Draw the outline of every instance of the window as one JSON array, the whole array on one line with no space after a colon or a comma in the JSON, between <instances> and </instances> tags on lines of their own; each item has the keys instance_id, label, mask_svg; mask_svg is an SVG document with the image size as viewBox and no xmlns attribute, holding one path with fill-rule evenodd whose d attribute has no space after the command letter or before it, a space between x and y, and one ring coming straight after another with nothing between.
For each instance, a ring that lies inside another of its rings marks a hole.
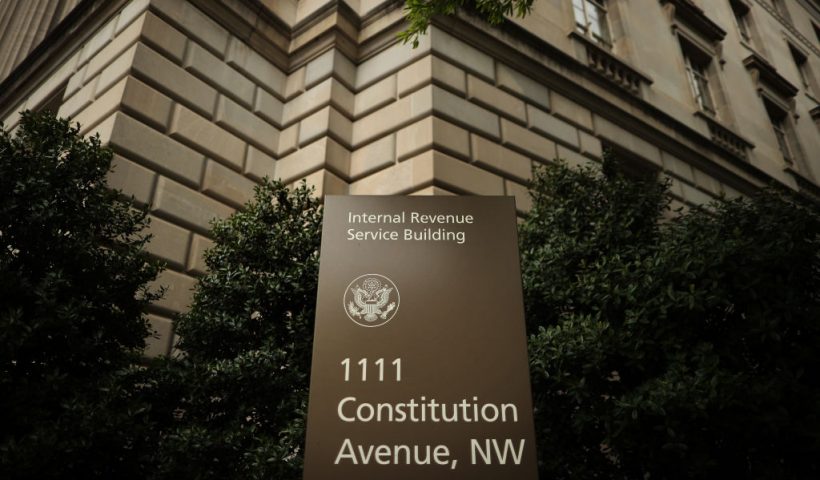
<instances>
[{"instance_id":1,"label":"window","mask_svg":"<svg viewBox=\"0 0 820 480\"><path fill-rule=\"evenodd\" d=\"M808 62L808 57L789 42L789 49L799 74L803 86L809 91L813 85L813 79Z\"/></svg>"},{"instance_id":2,"label":"window","mask_svg":"<svg viewBox=\"0 0 820 480\"><path fill-rule=\"evenodd\" d=\"M598 43L607 47L611 47L611 39L607 23L605 5L603 0L573 0L573 6L576 28L579 32L592 38Z\"/></svg>"},{"instance_id":3,"label":"window","mask_svg":"<svg viewBox=\"0 0 820 480\"><path fill-rule=\"evenodd\" d=\"M820 42L820 26L812 22L813 29L816 37L818 41L819 44Z\"/></svg>"},{"instance_id":4,"label":"window","mask_svg":"<svg viewBox=\"0 0 820 480\"><path fill-rule=\"evenodd\" d=\"M699 109L712 115L716 115L716 110L709 83L709 65L711 60L707 55L688 45L682 41L682 48L687 77L692 94Z\"/></svg>"},{"instance_id":5,"label":"window","mask_svg":"<svg viewBox=\"0 0 820 480\"><path fill-rule=\"evenodd\" d=\"M657 181L661 171L652 163L617 145L605 143L603 146L604 156L608 160L603 162L602 171L605 177L610 178L621 176L637 182L648 182L653 183Z\"/></svg>"},{"instance_id":6,"label":"window","mask_svg":"<svg viewBox=\"0 0 820 480\"><path fill-rule=\"evenodd\" d=\"M730 0L731 7L733 12L738 31L743 41L751 44L751 29L749 21L749 7L743 3L737 0Z\"/></svg>"},{"instance_id":7,"label":"window","mask_svg":"<svg viewBox=\"0 0 820 480\"><path fill-rule=\"evenodd\" d=\"M764 99L764 103L773 129L776 137L779 149L785 161L788 165L793 165L795 158L795 147L793 144L793 135L790 129L790 125L788 122L788 114L779 108L771 102Z\"/></svg>"}]
</instances>

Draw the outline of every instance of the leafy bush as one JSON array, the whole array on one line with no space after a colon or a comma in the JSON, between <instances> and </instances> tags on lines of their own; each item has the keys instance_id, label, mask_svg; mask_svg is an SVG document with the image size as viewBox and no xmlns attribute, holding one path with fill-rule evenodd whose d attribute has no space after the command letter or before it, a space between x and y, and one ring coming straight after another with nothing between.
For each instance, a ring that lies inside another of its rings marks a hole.
<instances>
[{"instance_id":1,"label":"leafy bush","mask_svg":"<svg viewBox=\"0 0 820 480\"><path fill-rule=\"evenodd\" d=\"M280 183L266 180L255 192L254 200L229 218L214 224L215 246L205 254L209 273L200 279L190 312L179 317L176 328L182 339L179 348L185 356L166 365L163 380L157 382L157 396L165 398L166 418L174 417L162 434L156 450L154 475L161 478L208 478L277 479L300 478L318 270L321 223L320 205L304 184L292 192Z\"/></svg>"},{"instance_id":2,"label":"leafy bush","mask_svg":"<svg viewBox=\"0 0 820 480\"><path fill-rule=\"evenodd\" d=\"M145 215L104 185L112 154L95 139L82 140L65 121L25 114L18 135L3 132L0 141L0 422L0 478L300 478L320 239L321 208L305 186L291 190L276 182L264 181L247 207L213 226L215 245L205 256L210 271L198 283L191 311L176 321L181 340L177 358L137 361L148 329L141 311L156 296L145 288L159 268L143 255ZM751 199L719 202L666 221L668 198L666 184L626 179L608 159L602 171L551 166L537 172L532 190L535 205L521 227L523 275L541 476L545 478L818 478L820 438L820 217L816 206L771 189Z\"/></svg>"},{"instance_id":3,"label":"leafy bush","mask_svg":"<svg viewBox=\"0 0 820 480\"><path fill-rule=\"evenodd\" d=\"M592 170L573 171L561 165L540 170L533 185L534 207L520 231L527 316L542 477L561 479L608 478L817 478L820 447L820 349L820 216L816 207L771 189L750 199L717 202L709 209L696 209L671 221L662 221L668 198L665 185L629 180L620 174L604 175Z\"/></svg>"},{"instance_id":4,"label":"leafy bush","mask_svg":"<svg viewBox=\"0 0 820 480\"><path fill-rule=\"evenodd\" d=\"M112 151L101 147L98 138L81 139L77 128L53 117L25 112L15 135L4 129L0 135L0 392L0 478L39 478L58 474L49 468L62 468L65 458L74 456L84 442L68 422L73 406L97 395L99 383L140 356L149 330L142 310L156 295L145 286L158 274L159 265L144 255L146 214L107 186L106 177L112 161Z\"/></svg>"}]
</instances>

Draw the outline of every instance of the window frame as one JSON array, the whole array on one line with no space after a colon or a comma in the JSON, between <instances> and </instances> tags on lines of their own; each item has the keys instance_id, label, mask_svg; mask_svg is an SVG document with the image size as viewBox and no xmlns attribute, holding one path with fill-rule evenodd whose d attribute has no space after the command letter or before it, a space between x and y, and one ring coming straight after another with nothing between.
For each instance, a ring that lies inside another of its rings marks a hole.
<instances>
[{"instance_id":1,"label":"window frame","mask_svg":"<svg viewBox=\"0 0 820 480\"><path fill-rule=\"evenodd\" d=\"M813 93L815 85L813 73L811 70L808 60L808 56L791 42L787 41L787 44L792 58L804 89L808 92Z\"/></svg>"},{"instance_id":2,"label":"window frame","mask_svg":"<svg viewBox=\"0 0 820 480\"><path fill-rule=\"evenodd\" d=\"M608 11L604 0L572 0L572 6L575 28L579 33L586 36L607 49L611 49L613 45L611 32L608 21ZM592 18L588 11L588 8L594 8L596 22L593 23ZM601 34L596 34L591 27L594 23ZM580 14L583 18L579 18L579 6L580 8Z\"/></svg>"},{"instance_id":3,"label":"window frame","mask_svg":"<svg viewBox=\"0 0 820 480\"><path fill-rule=\"evenodd\" d=\"M784 124L784 119L775 119L770 116L770 121L776 137L779 149L786 163L790 164L794 164L794 156L788 138L787 130Z\"/></svg>"},{"instance_id":4,"label":"window frame","mask_svg":"<svg viewBox=\"0 0 820 480\"><path fill-rule=\"evenodd\" d=\"M763 101L764 105L771 127L776 139L777 145L783 159L787 166L794 167L797 163L799 146L794 144L796 137L792 126L789 121L789 112L784 110L773 101L764 96Z\"/></svg>"},{"instance_id":5,"label":"window frame","mask_svg":"<svg viewBox=\"0 0 820 480\"><path fill-rule=\"evenodd\" d=\"M718 111L714 92L713 77L710 71L711 64L713 60L711 55L699 49L685 38L679 38L684 65L685 72L690 91L698 110L713 117L717 117Z\"/></svg>"},{"instance_id":6,"label":"window frame","mask_svg":"<svg viewBox=\"0 0 820 480\"><path fill-rule=\"evenodd\" d=\"M736 26L741 39L743 41L749 44L753 43L750 19L750 8L743 3L737 0L729 0L730 6L732 10Z\"/></svg>"}]
</instances>

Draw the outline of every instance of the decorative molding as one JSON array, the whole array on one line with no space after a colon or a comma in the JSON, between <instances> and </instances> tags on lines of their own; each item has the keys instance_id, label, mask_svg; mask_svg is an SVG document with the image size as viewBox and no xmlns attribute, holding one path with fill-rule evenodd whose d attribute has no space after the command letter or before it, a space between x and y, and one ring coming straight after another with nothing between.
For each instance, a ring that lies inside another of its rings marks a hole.
<instances>
[{"instance_id":1,"label":"decorative molding","mask_svg":"<svg viewBox=\"0 0 820 480\"><path fill-rule=\"evenodd\" d=\"M792 167L788 166L783 169L791 175L797 184L801 194L814 201L820 203L820 188L815 181Z\"/></svg>"},{"instance_id":2,"label":"decorative molding","mask_svg":"<svg viewBox=\"0 0 820 480\"><path fill-rule=\"evenodd\" d=\"M690 0L659 0L666 11L670 21L673 22L673 28L675 28L674 22L678 20L684 23L694 32L712 44L716 44L723 40L726 33L719 25L707 17L702 9L697 6Z\"/></svg>"},{"instance_id":3,"label":"decorative molding","mask_svg":"<svg viewBox=\"0 0 820 480\"><path fill-rule=\"evenodd\" d=\"M737 158L746 161L748 160L748 150L753 149L755 145L721 124L715 118L697 111L696 115L704 120L707 124L712 142L721 149Z\"/></svg>"},{"instance_id":4,"label":"decorative molding","mask_svg":"<svg viewBox=\"0 0 820 480\"><path fill-rule=\"evenodd\" d=\"M754 52L743 60L743 64L749 71L753 80L758 87L758 91L767 90L773 93L780 99L782 103L790 103L799 90L799 89L779 74L775 68L762 57Z\"/></svg>"},{"instance_id":5,"label":"decorative molding","mask_svg":"<svg viewBox=\"0 0 820 480\"><path fill-rule=\"evenodd\" d=\"M586 52L586 61L588 66L599 75L623 89L634 95L640 95L642 84L650 85L652 81L649 77L641 73L636 69L587 37L577 32L572 31L569 37L579 40L585 48Z\"/></svg>"},{"instance_id":6,"label":"decorative molding","mask_svg":"<svg viewBox=\"0 0 820 480\"><path fill-rule=\"evenodd\" d=\"M785 28L815 54L820 56L820 49L809 39L797 30L797 29L791 22L783 18L766 0L757 0L757 2L762 8L768 12L781 23L784 28Z\"/></svg>"},{"instance_id":7,"label":"decorative molding","mask_svg":"<svg viewBox=\"0 0 820 480\"><path fill-rule=\"evenodd\" d=\"M78 3L46 36L0 83L0 116L8 115L10 109L15 107L17 102L24 99L31 91L52 73L55 66L63 63L83 44L110 18L123 8L127 0L83 0Z\"/></svg>"},{"instance_id":8,"label":"decorative molding","mask_svg":"<svg viewBox=\"0 0 820 480\"><path fill-rule=\"evenodd\" d=\"M330 48L337 48L354 63L358 63L395 43L400 22L393 24L361 43L355 38L361 28L404 6L403 0L385 1L361 17L343 0L332 1L291 27L273 13L259 0L224 1L220 0L188 0L195 6L234 35L251 45L256 51L283 71L289 73L299 68ZM24 98L51 73L54 67L60 64L126 4L128 0L82 0L13 71L0 82L0 117L7 115L20 99ZM313 27L321 26L330 17L335 21L313 37ZM152 12L162 17L162 12L150 6Z\"/></svg>"},{"instance_id":9,"label":"decorative molding","mask_svg":"<svg viewBox=\"0 0 820 480\"><path fill-rule=\"evenodd\" d=\"M771 176L750 162L742 160L719 147L700 129L696 130L637 95L633 95L622 89L613 89L612 94L623 92L618 101L614 102L588 89L578 87L578 78L587 78L604 86L613 85L586 65L581 56L571 55L515 23L507 21L495 29L488 29L483 20L462 12L454 17L446 16L434 17L433 24L442 28L463 41L512 67L585 108L595 111L596 115L616 124L665 151L680 158L686 158L693 165L747 195L772 180ZM628 110L621 101L629 103ZM646 76L648 83L652 83L651 77Z\"/></svg>"},{"instance_id":10,"label":"decorative molding","mask_svg":"<svg viewBox=\"0 0 820 480\"><path fill-rule=\"evenodd\" d=\"M486 23L463 14L455 17L436 17L433 24L445 26L448 33L537 80L549 88L584 107L595 111L597 115L619 125L658 147L674 155L687 158L699 168L713 172L715 176L741 190L752 190L754 185L764 183L771 178L767 173L721 148L700 129L696 130L639 96L641 85L652 84L651 78L580 34L572 39L578 48L584 47L584 55L576 57L508 21L499 28L488 29ZM222 18L229 30L247 39L259 53L268 58L287 52L290 70L334 46L347 56L351 45L339 45L351 41L350 34L341 30L350 24L363 26L394 13L404 5L400 0L388 2L360 18L350 18L351 10L338 0L322 11L327 17L311 16L288 30L270 14L260 15L254 25L238 10ZM348 58L355 63L397 42L395 32L404 25L398 20L385 23L385 30L374 34L356 46ZM321 35L289 51L286 42L294 35L293 30L308 32L308 25L322 25ZM51 67L57 64L54 60L65 52L66 44L55 39L47 45L48 55L37 61ZM15 83L20 89L29 88L39 72L28 70L17 70ZM69 31L94 33L90 19L79 19ZM220 9L220 4L233 5L237 3L215 0L190 0L201 8L209 1L212 9ZM596 88L578 88L579 80L596 84ZM249 10L256 8L258 0L243 0ZM335 17L330 27L322 23L328 16ZM0 97L8 98L14 94L0 89ZM0 109L9 107L0 100ZM103 0L90 0L108 6Z\"/></svg>"}]
</instances>

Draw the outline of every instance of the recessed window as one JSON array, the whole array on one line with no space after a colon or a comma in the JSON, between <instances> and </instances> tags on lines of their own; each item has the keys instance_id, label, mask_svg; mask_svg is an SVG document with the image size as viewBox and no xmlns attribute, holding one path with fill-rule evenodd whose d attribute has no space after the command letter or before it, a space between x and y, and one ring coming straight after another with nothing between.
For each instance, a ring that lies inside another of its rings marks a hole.
<instances>
[{"instance_id":1,"label":"recessed window","mask_svg":"<svg viewBox=\"0 0 820 480\"><path fill-rule=\"evenodd\" d=\"M716 110L710 86L710 76L709 69L711 61L710 57L682 40L681 44L687 77L691 92L698 107L701 111L714 115L716 114Z\"/></svg>"},{"instance_id":2,"label":"recessed window","mask_svg":"<svg viewBox=\"0 0 820 480\"><path fill-rule=\"evenodd\" d=\"M799 74L803 87L810 91L813 84L813 78L808 61L808 57L789 42L789 49Z\"/></svg>"},{"instance_id":3,"label":"recessed window","mask_svg":"<svg viewBox=\"0 0 820 480\"><path fill-rule=\"evenodd\" d=\"M573 6L576 28L579 32L590 37L600 44L607 47L611 47L611 39L606 18L607 14L604 0L573 0Z\"/></svg>"},{"instance_id":4,"label":"recessed window","mask_svg":"<svg viewBox=\"0 0 820 480\"><path fill-rule=\"evenodd\" d=\"M653 183L657 181L661 170L653 164L614 144L604 144L603 147L605 160L602 166L602 172L606 177L611 178L622 176L636 182L646 182Z\"/></svg>"},{"instance_id":5,"label":"recessed window","mask_svg":"<svg viewBox=\"0 0 820 480\"><path fill-rule=\"evenodd\" d=\"M743 3L737 0L730 0L730 4L735 18L735 22L742 40L748 43L751 43L751 30L749 18L749 7Z\"/></svg>"},{"instance_id":6,"label":"recessed window","mask_svg":"<svg viewBox=\"0 0 820 480\"><path fill-rule=\"evenodd\" d=\"M820 42L820 26L812 22L813 29L816 37L818 41L819 44Z\"/></svg>"},{"instance_id":7,"label":"recessed window","mask_svg":"<svg viewBox=\"0 0 820 480\"><path fill-rule=\"evenodd\" d=\"M771 102L764 99L764 104L777 140L778 147L785 161L788 165L793 165L795 160L796 145L794 145L795 139L788 120L788 113L779 108Z\"/></svg>"}]
</instances>

